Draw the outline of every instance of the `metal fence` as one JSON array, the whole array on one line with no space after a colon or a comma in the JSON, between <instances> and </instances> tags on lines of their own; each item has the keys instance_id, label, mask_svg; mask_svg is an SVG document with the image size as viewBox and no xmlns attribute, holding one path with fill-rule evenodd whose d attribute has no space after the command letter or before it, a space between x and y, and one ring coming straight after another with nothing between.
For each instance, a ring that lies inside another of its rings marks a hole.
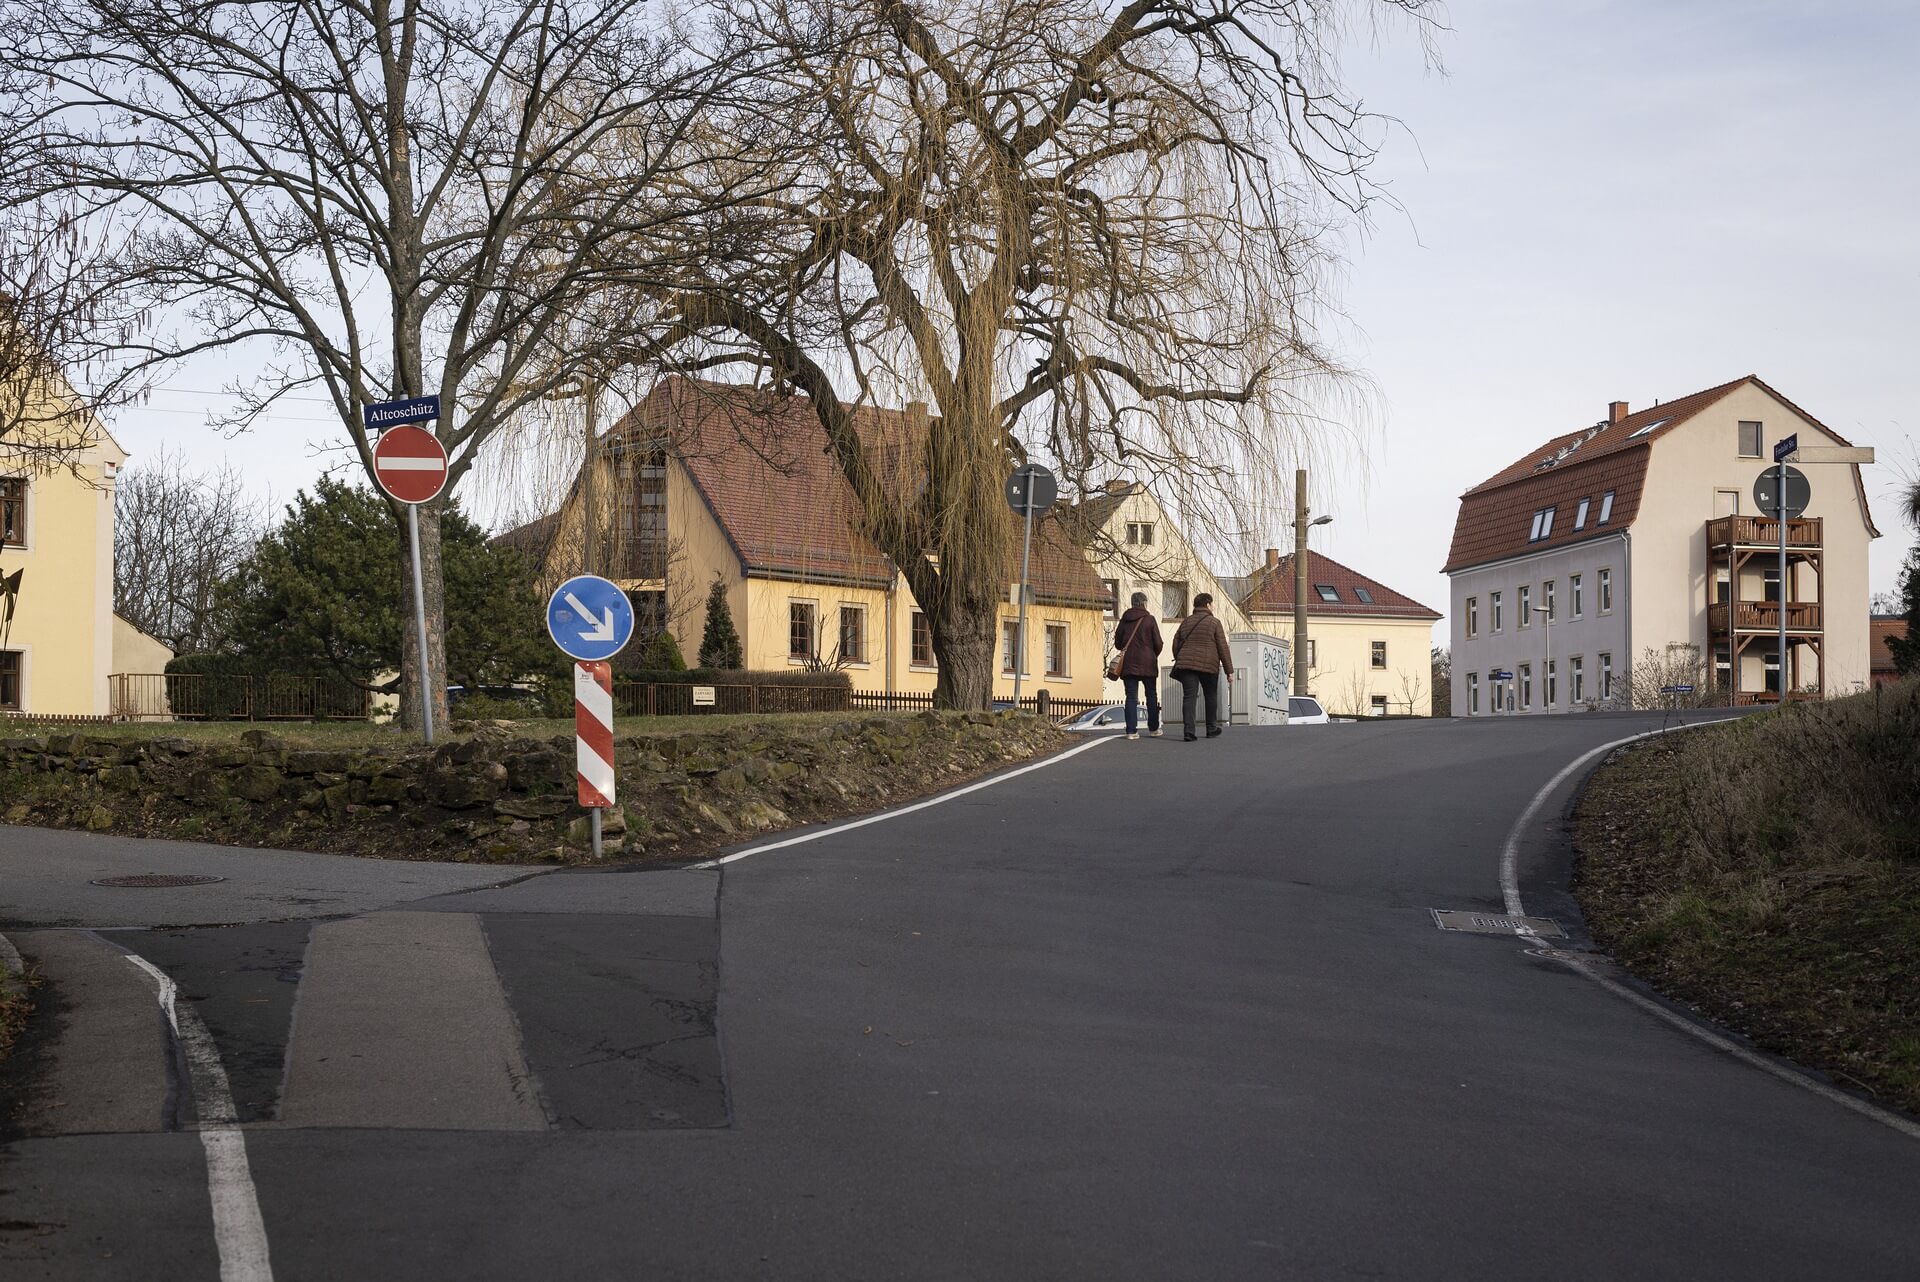
<instances>
[{"instance_id":1,"label":"metal fence","mask_svg":"<svg viewBox=\"0 0 1920 1282\"><path fill-rule=\"evenodd\" d=\"M615 716L661 716L719 714L760 714L845 711L857 705L849 699L851 692L844 687L735 684L700 686L690 684L614 683ZM702 699L711 691L712 703L696 703L696 689Z\"/></svg>"},{"instance_id":2,"label":"metal fence","mask_svg":"<svg viewBox=\"0 0 1920 1282\"><path fill-rule=\"evenodd\" d=\"M114 720L367 720L372 714L372 696L368 690L336 677L287 674L248 675L183 673L171 674L135 674L113 674L109 678L110 709Z\"/></svg>"}]
</instances>

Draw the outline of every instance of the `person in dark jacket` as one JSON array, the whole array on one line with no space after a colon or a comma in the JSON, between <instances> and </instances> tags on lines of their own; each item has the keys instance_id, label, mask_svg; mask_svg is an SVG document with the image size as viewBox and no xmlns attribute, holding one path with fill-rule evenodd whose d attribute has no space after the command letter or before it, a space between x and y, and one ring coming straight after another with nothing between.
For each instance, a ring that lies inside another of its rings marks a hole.
<instances>
[{"instance_id":1,"label":"person in dark jacket","mask_svg":"<svg viewBox=\"0 0 1920 1282\"><path fill-rule=\"evenodd\" d=\"M1204 694L1207 736L1216 737L1222 733L1219 717L1219 675L1224 671L1228 683L1233 681L1234 671L1225 627L1211 611L1212 596L1206 592L1194 598L1193 610L1176 631L1172 644L1173 674L1183 687L1184 738L1188 741L1196 740L1195 716L1197 696Z\"/></svg>"},{"instance_id":2,"label":"person in dark jacket","mask_svg":"<svg viewBox=\"0 0 1920 1282\"><path fill-rule=\"evenodd\" d=\"M1129 740L1138 740L1138 717L1141 688L1145 688L1148 735L1153 738L1162 736L1158 660L1164 644L1157 622L1146 606L1147 594L1135 591L1131 598L1131 606L1116 623L1113 641L1119 653L1120 673L1126 691L1126 735Z\"/></svg>"}]
</instances>

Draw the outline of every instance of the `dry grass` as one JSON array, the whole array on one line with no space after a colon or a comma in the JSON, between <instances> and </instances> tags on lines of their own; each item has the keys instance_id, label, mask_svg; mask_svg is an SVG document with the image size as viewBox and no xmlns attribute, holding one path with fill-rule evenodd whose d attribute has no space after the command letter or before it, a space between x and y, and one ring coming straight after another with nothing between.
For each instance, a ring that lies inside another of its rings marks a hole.
<instances>
[{"instance_id":1,"label":"dry grass","mask_svg":"<svg viewBox=\"0 0 1920 1282\"><path fill-rule=\"evenodd\" d=\"M88 725L39 725L23 721L0 726L0 736L54 733L122 740L140 740L157 737L178 737L200 742L238 741L244 732L263 729L297 748L338 748L404 746L420 743L419 733L391 725L360 721L318 722L232 721L210 722L166 721ZM879 717L907 717L912 713L853 710L821 713L723 714L615 718L615 733L620 738L721 730L744 725L793 726L830 724ZM511 722L515 735L542 739L575 733L572 719L530 719ZM442 728L436 741L466 737L466 732L449 734Z\"/></svg>"},{"instance_id":2,"label":"dry grass","mask_svg":"<svg viewBox=\"0 0 1920 1282\"><path fill-rule=\"evenodd\" d=\"M1825 704L1795 704L1780 712L1664 738L1623 753L1596 776L1579 806L1577 889L1596 938L1632 970L1760 1042L1911 1110L1920 1111L1920 681Z\"/></svg>"},{"instance_id":3,"label":"dry grass","mask_svg":"<svg viewBox=\"0 0 1920 1282\"><path fill-rule=\"evenodd\" d=\"M31 991L38 983L38 975L16 973L4 962L0 962L0 1061L7 1059L25 1025L32 1008Z\"/></svg>"}]
</instances>

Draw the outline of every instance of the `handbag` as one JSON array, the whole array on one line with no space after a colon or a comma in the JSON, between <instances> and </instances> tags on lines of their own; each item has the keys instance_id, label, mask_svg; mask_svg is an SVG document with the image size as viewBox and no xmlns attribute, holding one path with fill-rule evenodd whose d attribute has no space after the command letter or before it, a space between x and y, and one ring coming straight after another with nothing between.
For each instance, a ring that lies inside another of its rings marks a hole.
<instances>
[{"instance_id":1,"label":"handbag","mask_svg":"<svg viewBox=\"0 0 1920 1282\"><path fill-rule=\"evenodd\" d=\"M1117 652L1107 666L1105 675L1108 680L1121 680L1123 662L1126 656L1131 650L1135 641L1139 638L1143 630L1143 625L1147 620L1143 619L1138 621L1125 646Z\"/></svg>"}]
</instances>

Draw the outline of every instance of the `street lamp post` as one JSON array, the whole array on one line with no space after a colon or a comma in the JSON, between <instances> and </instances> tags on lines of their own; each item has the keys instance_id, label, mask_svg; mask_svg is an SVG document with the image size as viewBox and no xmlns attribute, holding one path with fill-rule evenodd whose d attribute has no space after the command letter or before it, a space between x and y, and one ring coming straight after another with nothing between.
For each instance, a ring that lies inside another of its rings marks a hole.
<instances>
[{"instance_id":1,"label":"street lamp post","mask_svg":"<svg viewBox=\"0 0 1920 1282\"><path fill-rule=\"evenodd\" d=\"M1310 519L1308 506L1307 471L1303 468L1296 470L1295 538L1294 557L1295 596L1294 619L1293 694L1305 697L1309 692L1307 600L1308 581L1307 560L1308 528L1329 523L1333 517L1326 515Z\"/></svg>"}]
</instances>

